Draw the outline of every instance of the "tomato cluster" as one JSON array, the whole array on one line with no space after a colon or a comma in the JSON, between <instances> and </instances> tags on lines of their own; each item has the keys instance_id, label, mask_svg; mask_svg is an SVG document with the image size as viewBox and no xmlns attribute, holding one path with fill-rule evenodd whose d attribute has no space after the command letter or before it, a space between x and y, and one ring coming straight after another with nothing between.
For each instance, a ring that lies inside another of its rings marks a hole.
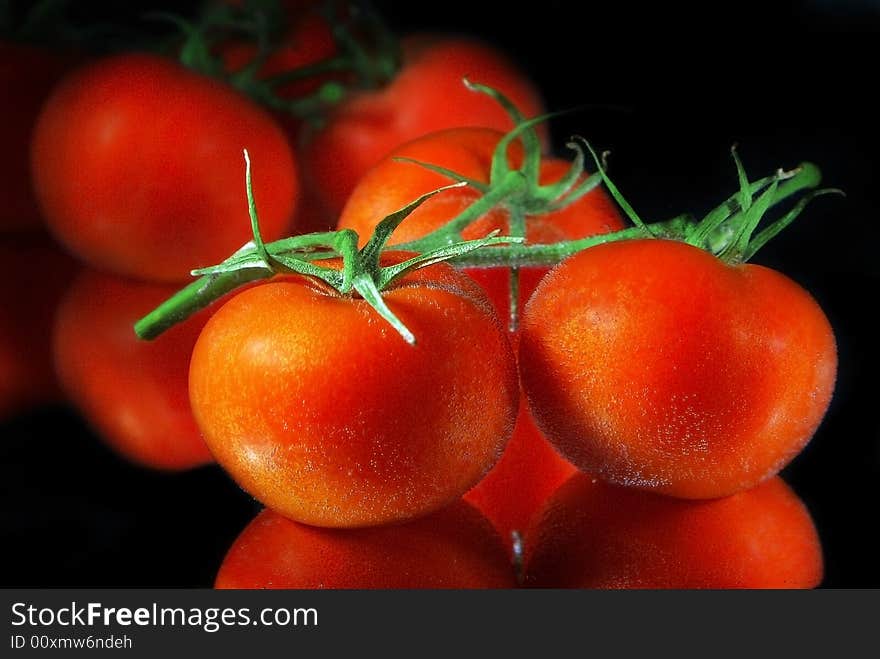
<instances>
[{"instance_id":1,"label":"tomato cluster","mask_svg":"<svg viewBox=\"0 0 880 659\"><path fill-rule=\"evenodd\" d=\"M581 146L573 163L546 154L547 136L532 118L543 111L536 87L501 54L475 41L412 34L389 52L382 32L375 61L346 49L365 29L351 22L361 13L321 14L310 3L284 2L274 51L249 33L177 45L185 65L163 55L126 52L52 68L27 117L27 171L4 225L7 234L37 222L82 265L74 280L72 260L15 238L3 266L23 269L45 258L39 313L18 288L0 295L42 330L21 333L21 323L0 323L0 415L46 399L57 385L116 453L147 467L180 471L216 461L240 487L266 506L230 549L215 582L221 588L814 587L822 578L822 549L807 510L776 475L811 440L829 404L836 375L836 341L826 317L808 293L776 271L745 264L760 214L783 197L778 177L751 186L700 225L626 226L633 214L600 168L588 175ZM48 356L38 374L15 359L24 349ZM225 24L251 3L217 3ZM145 320L171 330L146 343ZM193 272L203 278L174 295Z\"/></svg>"}]
</instances>

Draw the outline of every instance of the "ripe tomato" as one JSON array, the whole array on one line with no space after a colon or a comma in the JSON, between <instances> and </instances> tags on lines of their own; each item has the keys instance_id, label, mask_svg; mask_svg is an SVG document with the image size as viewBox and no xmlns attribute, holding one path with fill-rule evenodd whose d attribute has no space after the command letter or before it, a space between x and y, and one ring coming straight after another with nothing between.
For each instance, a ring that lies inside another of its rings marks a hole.
<instances>
[{"instance_id":1,"label":"ripe tomato","mask_svg":"<svg viewBox=\"0 0 880 659\"><path fill-rule=\"evenodd\" d=\"M268 241L279 237L287 230L298 192L294 161L283 131L267 113L220 83L194 73L169 60L150 55L130 54L108 57L68 76L53 92L37 122L32 149L32 166L37 195L51 230L63 243L92 265L124 275L158 281L185 281L191 269L219 262L250 239L242 150L248 148L254 169L253 183L264 235Z\"/></svg>"},{"instance_id":2,"label":"ripe tomato","mask_svg":"<svg viewBox=\"0 0 880 659\"><path fill-rule=\"evenodd\" d=\"M280 588L285 589L435 589L513 588L515 584L512 569L500 538L492 526L476 509L464 502L459 501L428 516L402 524L354 529L330 529L313 527L291 521L267 509L258 515L237 539L227 554L216 578L215 587L222 589Z\"/></svg>"},{"instance_id":3,"label":"ripe tomato","mask_svg":"<svg viewBox=\"0 0 880 659\"><path fill-rule=\"evenodd\" d=\"M4 419L26 408L55 401L61 397L56 380L51 348L51 330L56 307L76 269L75 262L43 236L30 236L4 237L0 242L0 419Z\"/></svg>"},{"instance_id":4,"label":"ripe tomato","mask_svg":"<svg viewBox=\"0 0 880 659\"><path fill-rule=\"evenodd\" d=\"M133 330L134 322L176 291L174 286L142 283L87 270L74 283L59 309L54 332L55 357L60 380L72 402L114 450L136 463L155 468L174 470L191 468L212 461L212 457L201 436L191 412L188 397L188 371L190 355L197 338L210 313L205 311L176 326L153 342L139 340Z\"/></svg>"},{"instance_id":5,"label":"ripe tomato","mask_svg":"<svg viewBox=\"0 0 880 659\"><path fill-rule=\"evenodd\" d=\"M5 99L3 105L3 120L0 124L0 142L4 147L4 155L0 162L0 197L3 201L0 213L0 231L5 232L37 229L45 227L37 203L34 197L29 164L30 143L37 115L53 87L78 58L69 53L61 54L33 46L0 41L0 98Z\"/></svg>"},{"instance_id":6,"label":"ripe tomato","mask_svg":"<svg viewBox=\"0 0 880 659\"><path fill-rule=\"evenodd\" d=\"M493 466L512 431L518 392L513 354L503 328L474 282L440 263L402 277L383 293L386 304L417 337L417 345L409 345L361 298L334 294L301 277L260 285L243 292L221 307L206 325L194 349L190 373L190 397L196 418L216 459L239 484L261 502L289 518L320 526L365 526L409 519L431 512L460 497Z\"/></svg>"},{"instance_id":7,"label":"ripe tomato","mask_svg":"<svg viewBox=\"0 0 880 659\"><path fill-rule=\"evenodd\" d=\"M688 501L602 483L585 474L575 475L552 496L543 513L525 537L525 586L567 588L712 588L813 588L821 583L823 572L822 546L807 508L778 476L752 489L725 498L703 501Z\"/></svg>"},{"instance_id":8,"label":"ripe tomato","mask_svg":"<svg viewBox=\"0 0 880 659\"><path fill-rule=\"evenodd\" d=\"M449 184L449 178L412 163L400 162L394 158L405 157L440 166L482 183L488 183L493 152L503 134L495 130L484 128L459 128L431 133L399 147L385 157L368 172L354 190L339 219L339 228L350 228L358 232L362 243L366 242L379 220L426 193ZM624 224L613 203L603 191L595 189L561 211L526 217L528 243L546 243L579 238L621 229ZM429 199L413 212L392 235L389 244L399 244L417 239L444 225L476 200L481 193L472 188L464 187L445 191ZM509 316L509 277L506 268L466 270L483 287L501 317ZM498 206L464 231L465 239L481 238L496 229L508 233L508 212ZM520 275L520 301L523 305L549 268L522 268ZM568 171L569 163L559 159L545 158L541 170L541 183L557 182ZM522 149L517 141L510 148L510 163L515 167L522 163Z\"/></svg>"},{"instance_id":9,"label":"ripe tomato","mask_svg":"<svg viewBox=\"0 0 880 659\"><path fill-rule=\"evenodd\" d=\"M522 384L538 426L566 457L583 470L610 481L688 498L709 498L730 494L751 487L775 474L797 454L813 435L830 401L836 375L836 350L833 332L820 307L800 286L773 270L755 265L727 265L713 255L684 243L662 240L635 240L596 246L567 259L545 278L525 308L519 351Z\"/></svg>"},{"instance_id":10,"label":"ripe tomato","mask_svg":"<svg viewBox=\"0 0 880 659\"><path fill-rule=\"evenodd\" d=\"M485 126L506 131L512 127L511 120L497 102L485 95L468 91L462 83L464 77L495 88L507 96L528 117L542 113L542 104L535 89L502 55L486 45L465 39L414 36L403 39L403 66L394 80L383 89L362 92L342 104L328 118L323 127L307 137L303 155L307 179L331 216L337 217L351 192L367 170L395 147L430 132L463 126Z\"/></svg>"}]
</instances>

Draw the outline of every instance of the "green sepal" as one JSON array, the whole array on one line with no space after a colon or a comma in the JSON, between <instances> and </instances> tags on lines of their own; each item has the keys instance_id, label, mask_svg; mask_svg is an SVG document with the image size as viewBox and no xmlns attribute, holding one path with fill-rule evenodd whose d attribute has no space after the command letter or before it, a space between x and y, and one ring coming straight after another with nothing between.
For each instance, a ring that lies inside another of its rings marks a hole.
<instances>
[{"instance_id":1,"label":"green sepal","mask_svg":"<svg viewBox=\"0 0 880 659\"><path fill-rule=\"evenodd\" d=\"M588 141L579 136L574 136L572 141L577 141L583 144L589 152L593 159L598 172L613 198L618 203L635 226L643 230L646 234L650 236L652 232L650 227L644 223L634 209L619 191L616 186L607 175L603 160L599 158L595 151Z\"/></svg>"},{"instance_id":2,"label":"green sepal","mask_svg":"<svg viewBox=\"0 0 880 659\"><path fill-rule=\"evenodd\" d=\"M397 162L414 164L455 181L466 184L471 187L481 192L487 192L489 185L457 173L450 169L408 157L398 156L391 159Z\"/></svg>"},{"instance_id":3,"label":"green sepal","mask_svg":"<svg viewBox=\"0 0 880 659\"><path fill-rule=\"evenodd\" d=\"M416 339L412 332L405 325L388 307L375 282L369 273L361 272L354 277L353 284L354 288L368 304L399 333L404 340L411 345L416 344Z\"/></svg>"},{"instance_id":4,"label":"green sepal","mask_svg":"<svg viewBox=\"0 0 880 659\"><path fill-rule=\"evenodd\" d=\"M767 189L754 202L750 199L746 210L742 211L743 219L733 232L729 244L717 254L723 260L730 262L741 262L748 245L751 235L771 204L778 185L778 179L773 181Z\"/></svg>"},{"instance_id":5,"label":"green sepal","mask_svg":"<svg viewBox=\"0 0 880 659\"><path fill-rule=\"evenodd\" d=\"M385 217L375 228L373 233L366 245L361 249L359 259L369 267L378 269L379 261L381 252L391 235L406 218L427 200L436 195L447 190L463 187L467 184L462 181L436 189L422 195L412 202Z\"/></svg>"},{"instance_id":6,"label":"green sepal","mask_svg":"<svg viewBox=\"0 0 880 659\"><path fill-rule=\"evenodd\" d=\"M540 142L536 132L528 129L550 118L550 114L535 118L534 123L530 123L511 100L499 91L489 86L474 82L466 78L462 80L468 90L487 95L500 104L510 117L515 128L524 127L518 134L514 129L511 139L499 145L493 158L490 181L507 173L506 153L507 147L513 139L521 135L525 154L522 172L530 179L537 179L540 167L541 149Z\"/></svg>"},{"instance_id":7,"label":"green sepal","mask_svg":"<svg viewBox=\"0 0 880 659\"><path fill-rule=\"evenodd\" d=\"M751 240L742 255L742 260L747 261L770 240L777 235L795 220L813 199L820 196L828 194L837 194L845 196L845 194L842 190L834 188L823 188L825 189L815 190L802 197L792 209L785 215L767 227Z\"/></svg>"}]
</instances>

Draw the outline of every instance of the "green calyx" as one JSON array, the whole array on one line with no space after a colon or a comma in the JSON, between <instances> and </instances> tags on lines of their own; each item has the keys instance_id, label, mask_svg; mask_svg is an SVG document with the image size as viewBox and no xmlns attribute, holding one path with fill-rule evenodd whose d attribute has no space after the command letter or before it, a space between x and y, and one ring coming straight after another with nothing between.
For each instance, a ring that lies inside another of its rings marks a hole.
<instances>
[{"instance_id":1,"label":"green calyx","mask_svg":"<svg viewBox=\"0 0 880 659\"><path fill-rule=\"evenodd\" d=\"M490 210L497 207L507 211L509 218L509 235L525 240L528 217L558 211L575 202L602 183L602 177L599 173L583 178L585 154L579 143L573 142L567 145L575 151L575 157L567 173L557 182L550 184L540 184L542 151L536 127L553 115L547 115L526 119L508 98L492 88L465 80L464 84L473 92L487 94L499 103L509 114L515 125L498 143L493 153L488 183L479 182L439 166L407 158L396 158L400 161L423 167L478 190L482 195L474 203L442 227L418 239L402 244L399 248L418 251L461 240L463 231ZM517 168L511 167L509 153L510 145L518 140L522 143L524 154L522 164Z\"/></svg>"},{"instance_id":2,"label":"green calyx","mask_svg":"<svg viewBox=\"0 0 880 659\"><path fill-rule=\"evenodd\" d=\"M734 146L731 151L736 167L740 185L739 191L709 213L699 222L687 225L682 239L688 243L711 252L728 263L743 263L752 258L765 244L793 222L813 199L824 194L844 194L840 190L832 188L816 189L821 180L821 173L813 163L803 163L791 171L778 170L775 174L750 183ZM756 234L756 230L769 208L783 200L807 189L812 190L802 197L789 211Z\"/></svg>"},{"instance_id":3,"label":"green calyx","mask_svg":"<svg viewBox=\"0 0 880 659\"><path fill-rule=\"evenodd\" d=\"M526 241L528 217L547 214L560 210L576 202L602 183L602 175L584 176L585 152L578 141L567 144L576 154L568 171L560 180L549 184L540 184L542 157L541 143L536 127L553 115L545 115L529 119L525 118L512 102L496 89L464 79L464 83L470 91L488 95L503 107L514 123L514 128L499 141L493 153L488 184L473 180L439 166L406 158L396 159L423 167L478 190L482 194L476 201L448 223L423 237L400 245L401 249L423 251L462 241L464 230L493 208L500 208L506 211L508 218L508 235L517 239L516 244ZM510 263L510 293L509 330L514 331L517 325L519 292L519 264ZM509 148L518 139L524 151L521 165L517 168L510 166Z\"/></svg>"},{"instance_id":4,"label":"green calyx","mask_svg":"<svg viewBox=\"0 0 880 659\"><path fill-rule=\"evenodd\" d=\"M397 40L375 12L356 3L328 0L315 9L331 29L335 45L335 54L319 61L268 76L262 74L265 64L280 49L297 45L284 42L287 37L283 29L289 22L281 0L246 0L237 7L222 3L212 5L193 23L171 14L152 14L153 18L169 21L176 25L185 38L178 57L185 66L205 75L222 80L267 108L318 124L330 109L346 99L354 89L380 88L395 76L400 66L400 52ZM234 40L241 40L256 47L255 55L242 69L228 72L217 47ZM281 93L286 85L309 80L322 81L317 90L290 98Z\"/></svg>"},{"instance_id":5,"label":"green calyx","mask_svg":"<svg viewBox=\"0 0 880 659\"><path fill-rule=\"evenodd\" d=\"M456 183L425 194L381 221L366 245L358 249L358 234L350 229L297 236L265 244L261 236L252 185L250 159L245 149L247 199L253 239L222 263L192 271L199 279L177 293L135 324L135 332L141 339L152 339L234 290L250 282L270 278L279 274L298 274L318 279L341 295L358 295L371 305L408 343L414 344L417 340L407 327L397 318L384 301L382 291L388 289L396 280L412 271L455 258L485 246L506 243L516 239L491 235L477 240L463 241L418 253L400 262L389 265L382 265L382 255L389 237L405 218L429 198L447 189L461 187L464 183ZM320 264L329 259L342 259L341 269Z\"/></svg>"}]
</instances>

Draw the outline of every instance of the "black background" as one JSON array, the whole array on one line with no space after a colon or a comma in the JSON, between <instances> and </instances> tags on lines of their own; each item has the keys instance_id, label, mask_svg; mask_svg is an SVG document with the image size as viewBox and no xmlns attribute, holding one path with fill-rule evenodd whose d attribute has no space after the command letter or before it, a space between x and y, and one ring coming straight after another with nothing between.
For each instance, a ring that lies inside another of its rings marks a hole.
<instances>
[{"instance_id":1,"label":"black background","mask_svg":"<svg viewBox=\"0 0 880 659\"><path fill-rule=\"evenodd\" d=\"M880 264L875 257L880 231L874 188L880 104L875 95L880 51L880 2L705 3L697 10L668 4L556 2L525 4L452 1L437 3L374 3L395 29L466 33L483 38L506 51L539 86L550 109L586 106L583 111L552 120L551 131L559 150L568 136L577 132L612 153L610 174L645 219L664 219L684 211L703 213L736 189L736 176L728 149L735 142L752 178L810 159L822 168L826 184L844 189L848 196L819 198L800 219L753 260L785 272L815 295L831 320L839 342L839 380L829 413L809 447L782 473L813 512L826 554L826 587L880 587L880 542L875 531L880 505L880 426L875 399L878 356L876 317ZM259 507L215 466L177 475L158 474L125 464L109 453L72 410L59 407L31 412L0 427L0 586L147 587L209 586L226 549Z\"/></svg>"}]
</instances>

